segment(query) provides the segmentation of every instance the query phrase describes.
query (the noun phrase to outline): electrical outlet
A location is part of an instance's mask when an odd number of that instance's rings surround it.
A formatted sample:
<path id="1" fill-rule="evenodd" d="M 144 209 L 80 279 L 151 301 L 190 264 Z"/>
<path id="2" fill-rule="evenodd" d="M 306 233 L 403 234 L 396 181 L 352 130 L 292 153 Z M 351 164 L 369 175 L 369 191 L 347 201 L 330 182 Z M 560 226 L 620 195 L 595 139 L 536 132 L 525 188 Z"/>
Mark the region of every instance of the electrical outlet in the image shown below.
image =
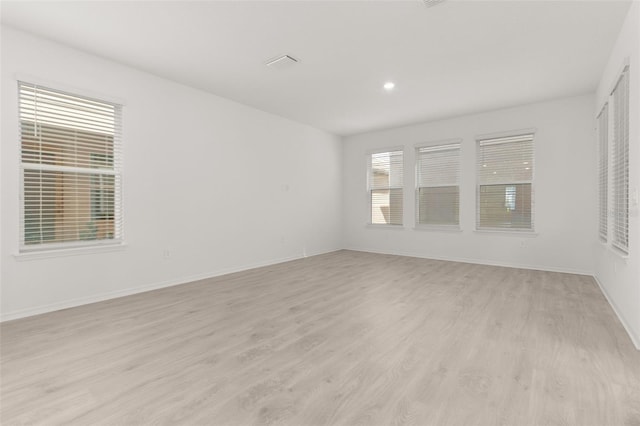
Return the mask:
<path id="1" fill-rule="evenodd" d="M 165 259 L 169 259 L 171 256 L 171 251 L 168 249 L 164 249 L 162 253 L 162 257 Z"/>

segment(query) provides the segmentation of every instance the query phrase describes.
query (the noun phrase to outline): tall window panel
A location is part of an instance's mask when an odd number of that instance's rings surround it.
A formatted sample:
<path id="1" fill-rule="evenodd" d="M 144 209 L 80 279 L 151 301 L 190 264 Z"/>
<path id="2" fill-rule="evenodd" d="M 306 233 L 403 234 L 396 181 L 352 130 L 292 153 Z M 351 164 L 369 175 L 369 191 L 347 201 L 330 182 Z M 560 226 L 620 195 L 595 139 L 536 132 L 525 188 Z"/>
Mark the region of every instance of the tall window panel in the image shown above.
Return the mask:
<path id="1" fill-rule="evenodd" d="M 403 221 L 403 150 L 393 150 L 391 151 L 379 152 L 368 155 L 369 162 L 368 167 L 368 190 L 370 209 L 370 224 L 379 224 L 402 225 Z"/>
<path id="2" fill-rule="evenodd" d="M 430 146 L 416 147 L 417 187 L 416 191 L 417 211 L 417 225 L 442 226 L 459 226 L 459 180 L 460 142 Z"/>
<path id="3" fill-rule="evenodd" d="M 598 117 L 598 133 L 599 155 L 599 163 L 598 167 L 599 179 L 599 236 L 602 242 L 606 242 L 608 237 L 608 162 L 609 158 L 608 149 L 608 121 L 609 117 L 608 110 L 608 104 L 605 104 Z"/>
<path id="4" fill-rule="evenodd" d="M 533 211 L 533 185 L 534 157 L 533 134 L 523 134 L 514 136 L 479 140 L 477 154 L 477 228 L 491 230 L 534 230 Z"/>
<path id="5" fill-rule="evenodd" d="M 19 92 L 22 186 L 21 251 L 62 248 L 76 246 L 118 242 L 122 239 L 121 170 L 121 106 L 27 83 L 19 82 Z"/>
<path id="6" fill-rule="evenodd" d="M 629 119 L 629 70 L 626 66 L 612 93 L 613 115 L 613 136 L 612 175 L 613 203 L 611 207 L 612 211 L 612 245 L 623 252 L 628 254 L 629 244 Z"/>

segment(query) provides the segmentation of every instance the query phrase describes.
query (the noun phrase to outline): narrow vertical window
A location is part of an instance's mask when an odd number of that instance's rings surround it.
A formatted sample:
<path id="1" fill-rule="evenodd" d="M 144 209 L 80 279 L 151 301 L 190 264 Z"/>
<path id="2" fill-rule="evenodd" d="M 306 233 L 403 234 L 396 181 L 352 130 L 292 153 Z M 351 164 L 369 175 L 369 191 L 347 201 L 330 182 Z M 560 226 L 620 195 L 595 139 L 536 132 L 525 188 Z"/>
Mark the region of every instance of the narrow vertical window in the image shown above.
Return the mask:
<path id="1" fill-rule="evenodd" d="M 26 83 L 19 82 L 19 91 L 22 185 L 21 251 L 40 249 L 51 249 L 120 241 L 122 237 L 120 144 L 121 106 Z"/>
<path id="2" fill-rule="evenodd" d="M 379 224 L 402 225 L 403 221 L 403 151 L 398 150 L 373 153 L 368 156 L 368 192 L 370 208 L 370 224 Z"/>
<path id="3" fill-rule="evenodd" d="M 599 156 L 598 173 L 599 181 L 598 185 L 599 191 L 599 236 L 602 242 L 606 242 L 608 237 L 608 163 L 609 159 L 608 148 L 608 104 L 605 104 L 597 119 L 598 121 L 598 136 Z"/>
<path id="4" fill-rule="evenodd" d="M 533 174 L 534 166 L 533 143 L 533 133 L 514 136 L 478 140 L 477 163 L 477 229 L 490 229 L 533 230 Z"/>
<path id="5" fill-rule="evenodd" d="M 422 146 L 416 148 L 417 187 L 416 191 L 417 209 L 417 225 L 450 226 L 459 226 L 459 173 L 460 143 L 448 143 L 434 146 Z"/>
<path id="6" fill-rule="evenodd" d="M 613 144 L 612 173 L 613 205 L 611 206 L 613 215 L 612 232 L 612 245 L 623 252 L 628 254 L 629 244 L 629 68 L 626 66 L 612 93 L 613 116 Z"/>

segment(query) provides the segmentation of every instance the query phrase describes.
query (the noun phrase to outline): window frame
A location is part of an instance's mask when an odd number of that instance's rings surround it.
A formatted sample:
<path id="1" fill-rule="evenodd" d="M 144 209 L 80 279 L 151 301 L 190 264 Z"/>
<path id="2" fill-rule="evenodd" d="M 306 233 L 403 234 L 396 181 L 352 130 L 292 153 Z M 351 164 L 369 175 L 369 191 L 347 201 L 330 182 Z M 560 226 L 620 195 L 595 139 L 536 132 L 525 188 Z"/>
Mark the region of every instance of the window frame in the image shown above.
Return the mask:
<path id="1" fill-rule="evenodd" d="M 367 210 L 366 217 L 366 224 L 368 227 L 379 228 L 383 228 L 404 229 L 404 201 L 405 193 L 404 189 L 405 185 L 405 164 L 406 158 L 404 150 L 404 146 L 396 146 L 392 147 L 380 148 L 366 151 L 366 201 Z M 394 189 L 402 189 L 402 214 L 401 216 L 402 222 L 398 224 L 388 223 L 373 223 L 373 219 L 372 214 L 373 206 L 371 193 L 372 189 L 372 184 L 371 180 L 372 174 L 372 161 L 373 155 L 378 154 L 385 153 L 388 152 L 401 152 L 402 156 L 403 170 L 402 169 L 403 178 L 402 187 L 398 188 L 389 186 L 389 190 Z"/>
<path id="2" fill-rule="evenodd" d="M 475 136 L 476 145 L 475 143 L 476 152 L 475 159 L 476 201 L 475 205 L 476 211 L 475 232 L 488 233 L 497 233 L 527 235 L 536 235 L 535 222 L 535 192 L 536 168 L 536 146 L 535 142 L 536 136 L 536 128 L 526 129 L 510 131 Z M 480 224 L 480 201 L 481 187 L 486 185 L 481 185 L 479 169 L 481 152 L 481 143 L 487 141 L 514 138 L 523 138 L 526 137 L 531 137 L 532 163 L 533 168 L 530 181 L 507 182 L 500 184 L 506 186 L 524 184 L 530 184 L 531 188 L 531 201 L 530 222 L 531 226 L 529 228 L 513 227 L 481 227 Z M 510 143 L 505 141 L 496 143 Z"/>
<path id="3" fill-rule="evenodd" d="M 414 196 L 415 212 L 414 223 L 415 229 L 424 230 L 430 230 L 457 231 L 461 230 L 461 225 L 460 221 L 461 213 L 461 180 L 462 146 L 463 138 L 455 138 L 422 143 L 414 145 L 415 167 L 415 177 L 414 181 L 415 185 Z M 421 188 L 438 187 L 436 186 L 420 186 L 419 172 L 420 164 L 420 150 L 424 148 L 429 148 L 445 150 L 450 146 L 457 151 L 457 178 L 456 185 L 458 189 L 458 212 L 456 224 L 429 224 L 420 222 L 420 199 L 419 192 Z"/>
<path id="4" fill-rule="evenodd" d="M 610 118 L 609 107 L 609 103 L 606 101 L 596 118 L 597 131 L 598 159 L 598 232 L 599 240 L 605 244 L 608 242 L 609 234 L 608 230 L 609 224 L 609 198 L 610 194 L 609 185 L 610 184 L 608 175 L 610 171 L 609 163 L 610 159 L 610 151 L 609 146 L 611 139 L 609 134 L 610 128 L 609 122 Z"/>
<path id="5" fill-rule="evenodd" d="M 629 214 L 630 202 L 630 129 L 630 69 L 629 64 L 625 62 L 615 81 L 610 94 L 613 111 L 610 115 L 608 124 L 611 128 L 612 137 L 610 139 L 609 153 L 611 161 L 609 185 L 608 189 L 610 193 L 609 208 L 612 220 L 609 226 L 610 242 L 613 249 L 624 256 L 629 256 L 630 240 Z M 624 128 L 626 137 L 621 141 L 618 134 L 619 107 L 616 93 L 621 82 L 625 83 L 623 95 L 623 101 L 625 105 L 624 115 L 621 119 L 627 124 Z M 622 227 L 625 234 L 624 241 L 619 241 L 619 223 L 622 215 Z M 619 196 L 622 191 L 625 203 L 623 211 L 619 211 Z M 622 183 L 623 189 L 619 188 L 618 182 L 620 171 L 620 167 L 624 176 Z M 620 144 L 625 152 L 621 160 L 619 157 Z"/>
<path id="6" fill-rule="evenodd" d="M 118 250 L 125 245 L 124 235 L 123 158 L 122 150 L 124 101 L 97 94 L 93 94 L 81 89 L 68 87 L 55 83 L 35 79 L 30 76 L 16 76 L 17 99 L 18 153 L 19 186 L 18 190 L 19 202 L 19 216 L 18 249 L 14 256 L 19 260 L 40 259 L 52 257 Z M 35 90 L 39 89 L 77 98 L 91 102 L 114 106 L 114 130 L 111 149 L 108 154 L 113 158 L 113 166 L 110 170 L 96 167 L 93 172 L 89 166 L 53 165 L 40 164 L 39 167 L 33 167 L 36 163 L 31 164 L 23 160 L 23 149 L 22 86 Z M 25 170 L 85 174 L 90 178 L 98 177 L 113 176 L 113 210 L 113 238 L 95 239 L 78 239 L 58 242 L 26 244 L 25 237 Z M 90 132 L 85 129 L 71 127 L 75 131 Z"/>

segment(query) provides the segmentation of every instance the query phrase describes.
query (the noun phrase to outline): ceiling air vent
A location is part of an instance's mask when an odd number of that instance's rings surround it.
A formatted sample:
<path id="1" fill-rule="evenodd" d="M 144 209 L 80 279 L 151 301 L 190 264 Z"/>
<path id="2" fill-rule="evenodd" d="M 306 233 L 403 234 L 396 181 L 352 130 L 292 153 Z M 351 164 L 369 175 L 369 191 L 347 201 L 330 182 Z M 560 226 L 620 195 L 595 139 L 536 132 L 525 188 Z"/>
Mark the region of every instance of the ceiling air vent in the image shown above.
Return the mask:
<path id="1" fill-rule="evenodd" d="M 423 4 L 424 3 L 426 7 L 432 7 L 437 5 L 445 1 L 446 0 L 423 0 Z"/>
<path id="2" fill-rule="evenodd" d="M 266 62 L 267 66 L 277 69 L 281 69 L 288 68 L 294 65 L 299 62 L 296 58 L 288 55 L 285 55 L 272 59 Z"/>

